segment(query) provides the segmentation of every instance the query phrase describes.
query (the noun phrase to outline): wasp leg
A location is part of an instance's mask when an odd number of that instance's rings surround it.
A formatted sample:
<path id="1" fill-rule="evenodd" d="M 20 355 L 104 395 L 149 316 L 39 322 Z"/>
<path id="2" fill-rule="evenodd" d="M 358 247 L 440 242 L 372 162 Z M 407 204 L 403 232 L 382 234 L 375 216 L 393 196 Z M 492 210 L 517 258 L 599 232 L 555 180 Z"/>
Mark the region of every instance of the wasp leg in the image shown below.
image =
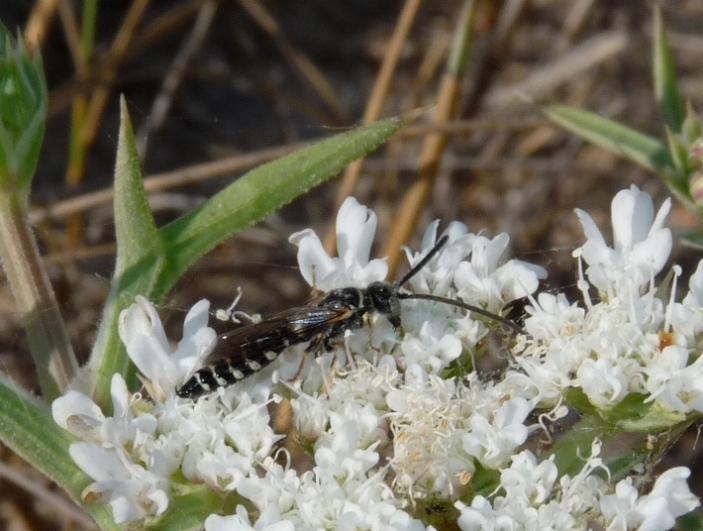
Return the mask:
<path id="1" fill-rule="evenodd" d="M 369 344 L 370 348 L 378 354 L 382 353 L 381 352 L 381 348 L 374 345 L 374 325 L 371 314 L 364 315 L 364 319 L 369 329 Z"/>
<path id="2" fill-rule="evenodd" d="M 296 381 L 300 377 L 309 353 L 314 351 L 316 355 L 321 351 L 321 347 L 325 344 L 325 334 L 318 334 L 311 342 L 308 346 L 303 353 L 300 365 L 295 375 L 288 381 L 291 382 Z"/>

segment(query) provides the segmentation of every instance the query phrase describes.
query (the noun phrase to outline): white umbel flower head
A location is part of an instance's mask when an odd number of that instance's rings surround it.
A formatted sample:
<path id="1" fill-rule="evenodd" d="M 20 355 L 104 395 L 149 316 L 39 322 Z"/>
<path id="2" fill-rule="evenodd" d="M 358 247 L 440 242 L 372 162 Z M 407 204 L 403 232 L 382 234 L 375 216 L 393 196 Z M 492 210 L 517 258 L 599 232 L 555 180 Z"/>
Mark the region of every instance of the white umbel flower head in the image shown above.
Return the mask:
<path id="1" fill-rule="evenodd" d="M 631 425 L 637 433 L 664 431 L 703 413 L 703 357 L 699 343 L 703 327 L 703 265 L 692 278 L 683 302 L 659 297 L 653 278 L 663 268 L 671 246 L 671 233 L 662 226 L 670 205 L 666 202 L 655 219 L 651 198 L 633 186 L 613 200 L 614 247 L 609 249 L 589 215 L 578 212 L 588 239 L 578 254 L 587 262 L 589 279 L 603 293 L 603 300 L 572 303 L 561 293 L 535 294 L 544 269 L 504 257 L 509 237 L 470 234 L 466 226 L 455 221 L 446 228 L 447 242 L 405 285 L 389 284 L 399 298 L 401 326 L 396 329 L 374 306 L 341 305 L 333 310 L 314 301 L 286 315 L 329 311 L 329 321 L 277 320 L 247 330 L 298 343 L 279 352 L 271 370 L 192 400 L 180 398 L 175 391 L 200 367 L 218 339 L 208 324 L 208 301 L 201 301 L 189 311 L 178 347 L 173 352 L 155 308 L 141 296 L 119 318 L 119 333 L 143 380 L 143 391 L 131 394 L 121 374 L 112 377 L 112 417 L 88 397 L 72 390 L 52 404 L 55 422 L 76 437 L 69 454 L 93 481 L 83 493 L 84 501 L 110 504 L 116 521 L 146 527 L 162 524 L 187 502 L 213 512 L 203 523 L 206 531 L 254 530 L 279 531 L 332 529 L 420 531 L 448 527 L 470 530 L 664 530 L 700 503 L 687 487 L 688 468 L 675 468 L 661 475 L 649 493 L 634 487 L 643 483 L 640 472 L 613 484 L 596 433 L 589 457 L 573 451 L 569 432 L 542 430 L 575 409 L 595 425 Z M 366 305 L 370 284 L 386 279 L 386 260 L 369 259 L 377 222 L 375 214 L 351 197 L 342 205 L 337 220 L 338 258 L 329 257 L 311 229 L 294 235 L 302 276 L 319 290 L 347 289 Z M 451 298 L 499 314 L 515 298 L 530 297 L 524 334 L 497 332 L 491 319 L 452 304 L 412 298 L 412 293 Z M 426 230 L 420 253 L 405 249 L 410 267 L 420 262 L 440 239 L 437 221 Z M 500 354 L 490 372 L 481 370 L 487 351 Z M 331 352 L 311 352 L 301 367 L 301 356 L 312 342 Z M 233 345 L 233 355 L 247 355 L 255 342 L 240 350 Z M 589 287 L 580 271 L 580 286 L 585 293 Z M 567 441 L 546 440 L 555 433 Z"/>

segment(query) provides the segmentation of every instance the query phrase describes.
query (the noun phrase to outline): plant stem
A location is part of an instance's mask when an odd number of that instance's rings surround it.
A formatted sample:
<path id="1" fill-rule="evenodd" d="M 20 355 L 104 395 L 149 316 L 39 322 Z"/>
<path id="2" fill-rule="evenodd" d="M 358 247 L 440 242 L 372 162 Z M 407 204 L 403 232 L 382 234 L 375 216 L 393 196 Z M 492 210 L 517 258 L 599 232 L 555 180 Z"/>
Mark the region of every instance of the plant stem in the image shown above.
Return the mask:
<path id="1" fill-rule="evenodd" d="M 42 391 L 46 400 L 50 401 L 60 395 L 68 386 L 77 369 L 77 363 L 52 289 L 47 274 L 43 267 L 36 243 L 29 227 L 27 210 L 13 194 L 6 195 L 0 194 L 0 256 L 17 304 L 17 309 L 24 317 L 30 347 L 36 366 Z"/>

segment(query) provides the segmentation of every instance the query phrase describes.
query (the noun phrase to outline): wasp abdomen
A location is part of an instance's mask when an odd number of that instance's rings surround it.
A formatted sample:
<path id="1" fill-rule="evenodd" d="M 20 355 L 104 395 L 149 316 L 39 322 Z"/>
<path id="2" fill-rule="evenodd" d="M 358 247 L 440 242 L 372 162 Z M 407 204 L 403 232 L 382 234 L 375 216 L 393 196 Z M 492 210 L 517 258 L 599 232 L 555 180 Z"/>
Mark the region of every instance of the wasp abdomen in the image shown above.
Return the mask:
<path id="1" fill-rule="evenodd" d="M 192 376 L 182 387 L 177 390 L 177 395 L 182 398 L 188 398 L 195 399 L 220 387 L 226 387 L 234 384 L 263 369 L 276 359 L 280 353 L 268 350 L 264 355 L 256 358 L 252 357 L 245 359 L 231 359 L 225 360 L 215 365 L 208 365 L 197 371 Z"/>

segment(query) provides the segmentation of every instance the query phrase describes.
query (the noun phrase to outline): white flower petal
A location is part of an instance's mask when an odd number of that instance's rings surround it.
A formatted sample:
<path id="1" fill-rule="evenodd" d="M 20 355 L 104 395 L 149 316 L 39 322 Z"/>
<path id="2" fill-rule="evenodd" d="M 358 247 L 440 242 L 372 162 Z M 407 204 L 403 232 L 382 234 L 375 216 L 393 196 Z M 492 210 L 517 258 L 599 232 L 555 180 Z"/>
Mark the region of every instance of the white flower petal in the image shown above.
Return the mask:
<path id="1" fill-rule="evenodd" d="M 52 404 L 52 416 L 55 422 L 62 428 L 69 430 L 67 422 L 70 417 L 78 415 L 93 418 L 101 422 L 105 418 L 103 413 L 99 407 L 89 398 L 80 392 L 69 390 L 66 394 L 56 399 Z"/>
<path id="2" fill-rule="evenodd" d="M 89 476 L 95 480 L 99 481 L 116 480 L 126 480 L 130 478 L 130 474 L 124 466 L 114 449 L 108 449 L 98 444 L 86 442 L 77 442 L 70 445 L 69 452 L 74 462 Z"/>
<path id="3" fill-rule="evenodd" d="M 628 190 L 623 190 L 617 193 L 612 202 L 611 209 L 611 215 L 615 250 L 631 249 L 634 244 L 645 240 L 651 228 L 654 217 L 654 206 L 650 195 L 640 190 L 635 184 Z"/>
<path id="4" fill-rule="evenodd" d="M 336 222 L 338 255 L 348 267 L 353 264 L 364 265 L 368 263 L 374 236 L 376 231 L 377 223 L 376 214 L 365 206 L 359 204 L 355 197 L 347 197 L 339 209 Z"/>
<path id="5" fill-rule="evenodd" d="M 607 245 L 600 231 L 591 216 L 581 209 L 574 209 L 583 228 L 587 242 L 582 246 L 583 256 L 585 261 L 590 264 L 604 262 L 609 259 L 612 254 L 612 250 Z"/>

